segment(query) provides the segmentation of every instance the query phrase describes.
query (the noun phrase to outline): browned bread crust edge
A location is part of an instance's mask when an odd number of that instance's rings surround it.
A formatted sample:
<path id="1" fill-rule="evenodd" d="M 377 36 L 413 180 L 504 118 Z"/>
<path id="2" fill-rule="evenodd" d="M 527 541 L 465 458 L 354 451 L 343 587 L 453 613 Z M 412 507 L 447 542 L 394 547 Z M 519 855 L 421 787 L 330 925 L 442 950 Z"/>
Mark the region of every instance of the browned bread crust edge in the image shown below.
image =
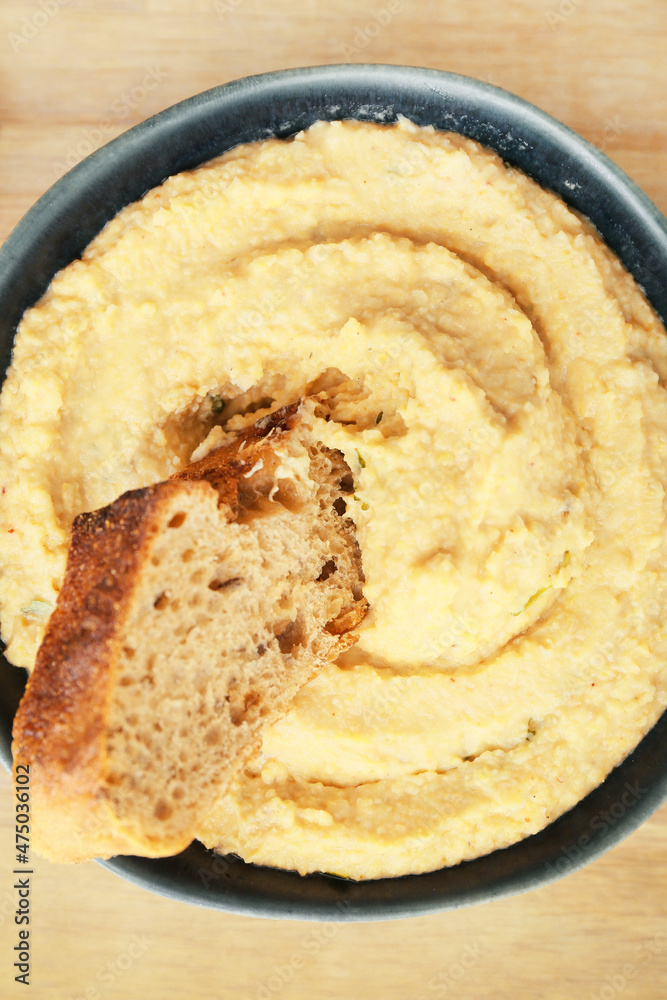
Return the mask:
<path id="1" fill-rule="evenodd" d="M 72 854 L 79 855 L 89 838 L 98 856 L 145 849 L 118 830 L 103 790 L 105 767 L 105 721 L 115 676 L 114 635 L 125 616 L 143 551 L 155 527 L 155 513 L 167 493 L 198 492 L 214 493 L 213 487 L 206 482 L 178 483 L 167 482 L 125 494 L 108 507 L 78 516 L 73 523 L 71 546 L 63 586 L 14 721 L 13 742 L 14 767 L 29 764 L 33 814 L 41 809 L 49 818 L 49 838 L 57 839 L 60 848 L 70 840 Z M 49 857 L 50 850 L 37 823 L 33 831 L 33 848 Z M 54 787 L 52 775 L 58 773 L 58 785 Z"/>
<path id="2" fill-rule="evenodd" d="M 65 863 L 128 852 L 157 857 L 169 852 L 120 828 L 105 792 L 105 723 L 116 674 L 113 640 L 130 604 L 135 579 L 148 542 L 157 528 L 156 514 L 168 495 L 203 491 L 216 499 L 230 521 L 236 517 L 245 474 L 257 461 L 263 448 L 273 448 L 277 437 L 291 429 L 298 418 L 299 404 L 293 404 L 263 418 L 238 436 L 232 443 L 191 465 L 168 481 L 127 493 L 103 509 L 79 515 L 73 523 L 71 544 L 64 583 L 14 722 L 13 743 L 14 766 L 29 764 L 33 811 L 49 817 L 48 831 L 39 823 L 33 834 L 33 848 L 39 853 Z M 349 632 L 364 618 L 366 603 L 361 599 L 332 627 L 331 634 L 339 637 L 339 650 L 350 644 Z M 172 846 L 171 854 L 188 846 L 189 838 Z"/>

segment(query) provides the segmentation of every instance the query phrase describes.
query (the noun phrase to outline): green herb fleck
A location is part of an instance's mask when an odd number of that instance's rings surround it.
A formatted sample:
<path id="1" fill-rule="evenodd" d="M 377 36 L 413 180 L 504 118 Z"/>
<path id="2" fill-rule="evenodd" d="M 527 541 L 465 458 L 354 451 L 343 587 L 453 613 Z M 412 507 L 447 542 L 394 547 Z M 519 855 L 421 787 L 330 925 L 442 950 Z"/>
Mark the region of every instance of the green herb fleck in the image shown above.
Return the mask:
<path id="1" fill-rule="evenodd" d="M 358 449 L 355 449 L 356 453 L 357 454 L 359 463 L 362 469 L 366 467 L 366 463 L 359 451 Z"/>
<path id="2" fill-rule="evenodd" d="M 526 611 L 529 607 L 537 601 L 539 597 L 549 589 L 551 589 L 551 584 L 540 589 L 533 594 L 527 601 L 524 606 L 520 611 L 513 613 L 512 612 L 513 616 L 517 616 L 521 614 Z"/>
<path id="3" fill-rule="evenodd" d="M 366 502 L 361 500 L 362 499 L 355 494 L 353 494 L 353 499 L 356 501 L 361 503 L 361 509 L 364 510 L 368 510 L 370 505 Z"/>
<path id="4" fill-rule="evenodd" d="M 383 411 L 380 411 L 377 416 L 375 421 L 376 425 L 379 424 L 382 419 L 383 415 Z"/>
<path id="5" fill-rule="evenodd" d="M 226 405 L 226 400 L 222 397 L 218 395 L 213 394 L 210 398 L 211 402 L 211 410 L 213 414 L 218 414 L 222 412 Z"/>
<path id="6" fill-rule="evenodd" d="M 43 620 L 53 611 L 55 606 L 52 602 L 39 599 L 34 599 L 26 606 L 21 608 L 21 613 L 27 618 L 35 620 Z"/>

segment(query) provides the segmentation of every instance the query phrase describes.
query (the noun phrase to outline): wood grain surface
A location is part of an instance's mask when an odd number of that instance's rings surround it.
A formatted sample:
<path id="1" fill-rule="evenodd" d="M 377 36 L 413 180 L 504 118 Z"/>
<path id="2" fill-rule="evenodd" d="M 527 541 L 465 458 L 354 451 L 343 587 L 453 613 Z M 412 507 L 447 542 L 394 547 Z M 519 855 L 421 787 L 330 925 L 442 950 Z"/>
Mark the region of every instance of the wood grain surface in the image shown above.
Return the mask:
<path id="1" fill-rule="evenodd" d="M 97 0 L 2 0 L 0 7 L 0 240 L 5 238 L 22 215 L 69 165 L 137 122 L 186 97 L 236 77 L 280 68 L 340 62 L 385 62 L 428 66 L 470 75 L 507 88 L 543 108 L 604 149 L 667 212 L 667 4 L 662 0 L 395 0 L 388 19 L 389 0 Z M 31 986 L 14 983 L 16 891 L 13 887 L 13 796 L 8 775 L 0 772 L 0 996 L 91 1000 L 211 998 L 436 1000 L 441 997 L 570 1000 L 663 1000 L 667 995 L 667 806 L 622 844 L 588 868 L 546 888 L 517 897 L 451 913 L 378 924 L 343 925 L 254 920 L 191 907 L 148 894 L 94 864 L 61 868 L 34 860 Z"/>

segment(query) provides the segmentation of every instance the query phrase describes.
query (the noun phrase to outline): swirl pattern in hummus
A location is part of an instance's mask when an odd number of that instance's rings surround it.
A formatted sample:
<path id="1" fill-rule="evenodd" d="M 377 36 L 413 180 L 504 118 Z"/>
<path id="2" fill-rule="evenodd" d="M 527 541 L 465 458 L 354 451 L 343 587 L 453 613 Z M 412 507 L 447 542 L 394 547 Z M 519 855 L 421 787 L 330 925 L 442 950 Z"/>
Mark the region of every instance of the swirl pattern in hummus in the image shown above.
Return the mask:
<path id="1" fill-rule="evenodd" d="M 174 177 L 116 217 L 23 319 L 1 404 L 0 609 L 9 658 L 30 668 L 65 567 L 67 530 L 75 513 L 108 503 L 123 491 L 162 479 L 183 465 L 211 428 L 210 401 L 225 397 L 225 416 L 247 403 L 277 406 L 310 392 L 319 398 L 321 439 L 342 451 L 356 478 L 348 510 L 357 525 L 371 609 L 357 646 L 305 687 L 287 716 L 266 734 L 261 754 L 219 802 L 201 832 L 204 842 L 261 864 L 365 878 L 427 871 L 485 853 L 539 830 L 582 798 L 634 747 L 667 705 L 665 485 L 667 481 L 667 350 L 664 330 L 635 284 L 586 223 L 552 195 L 471 141 L 402 122 L 391 127 L 352 123 L 320 123 L 292 139 L 240 147 L 196 171 Z"/>

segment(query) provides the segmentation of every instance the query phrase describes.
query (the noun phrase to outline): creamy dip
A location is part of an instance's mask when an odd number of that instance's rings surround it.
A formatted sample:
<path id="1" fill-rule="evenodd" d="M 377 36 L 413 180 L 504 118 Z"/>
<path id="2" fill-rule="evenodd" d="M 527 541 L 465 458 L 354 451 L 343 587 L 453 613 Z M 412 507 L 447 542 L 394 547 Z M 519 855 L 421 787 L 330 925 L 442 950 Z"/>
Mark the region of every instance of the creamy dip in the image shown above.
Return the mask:
<path id="1" fill-rule="evenodd" d="M 256 413 L 310 394 L 318 398 L 320 438 L 343 452 L 356 480 L 348 511 L 357 525 L 371 610 L 357 644 L 304 688 L 286 717 L 265 734 L 262 751 L 215 807 L 200 834 L 203 842 L 256 863 L 363 878 L 422 872 L 478 856 L 538 831 L 578 801 L 630 752 L 667 706 L 665 482 L 667 478 L 667 337 L 640 290 L 587 223 L 554 196 L 474 142 L 400 121 L 396 126 L 321 122 L 293 138 L 241 146 L 195 171 L 175 176 L 117 215 L 75 263 L 63 270 L 21 324 L 0 404 L 0 617 L 9 660 L 30 669 L 64 573 L 71 518 L 173 473 L 250 409 Z"/>

